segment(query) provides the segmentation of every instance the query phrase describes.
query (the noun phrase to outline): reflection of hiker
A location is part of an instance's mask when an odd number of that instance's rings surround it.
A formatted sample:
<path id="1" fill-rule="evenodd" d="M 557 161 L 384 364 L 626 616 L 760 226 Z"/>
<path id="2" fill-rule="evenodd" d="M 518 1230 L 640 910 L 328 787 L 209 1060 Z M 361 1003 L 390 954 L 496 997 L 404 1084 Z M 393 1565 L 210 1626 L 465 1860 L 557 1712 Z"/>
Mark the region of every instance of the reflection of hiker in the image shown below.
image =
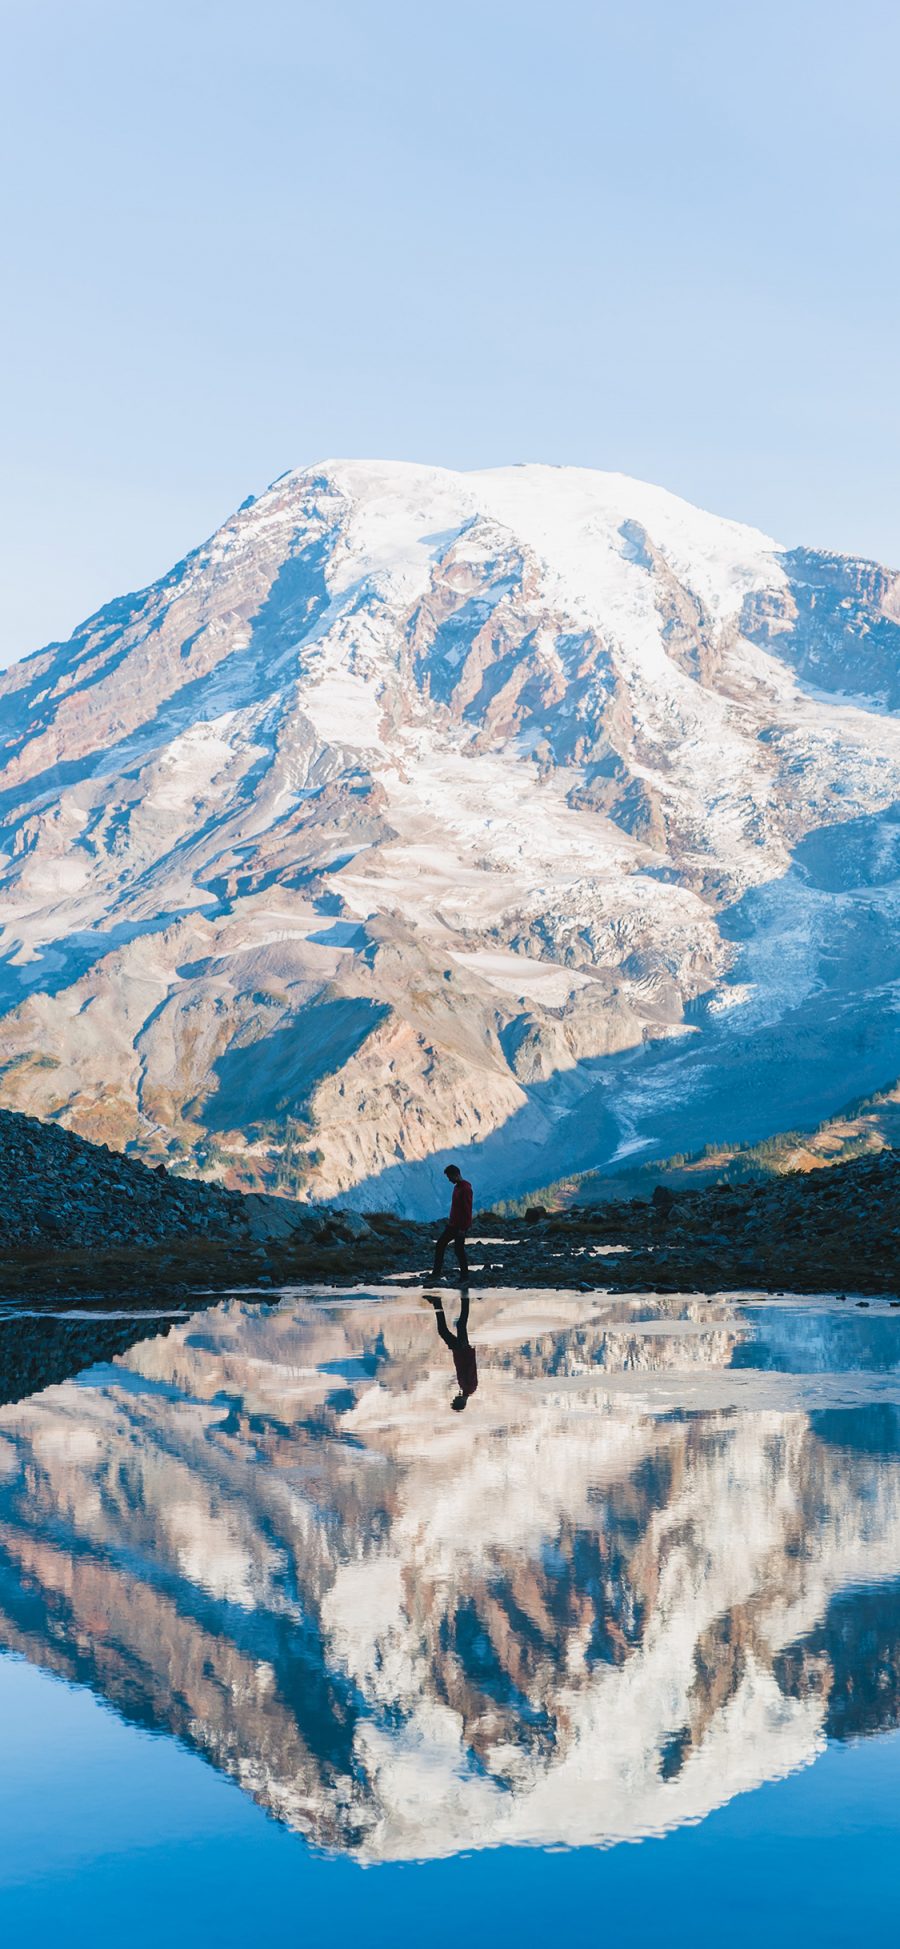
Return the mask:
<path id="1" fill-rule="evenodd" d="M 448 1221 L 436 1241 L 432 1276 L 434 1280 L 440 1279 L 446 1247 L 452 1241 L 454 1246 L 462 1280 L 468 1282 L 469 1269 L 465 1246 L 465 1237 L 472 1220 L 473 1196 L 471 1184 L 462 1178 L 459 1168 L 454 1165 L 447 1165 L 444 1174 L 453 1185 L 453 1193 Z"/>
<path id="2" fill-rule="evenodd" d="M 451 1405 L 454 1410 L 463 1411 L 471 1395 L 476 1391 L 478 1384 L 476 1353 L 468 1340 L 469 1290 L 463 1289 L 456 1334 L 452 1333 L 448 1327 L 440 1297 L 428 1295 L 435 1312 L 438 1334 L 451 1351 L 460 1392 L 453 1398 Z"/>

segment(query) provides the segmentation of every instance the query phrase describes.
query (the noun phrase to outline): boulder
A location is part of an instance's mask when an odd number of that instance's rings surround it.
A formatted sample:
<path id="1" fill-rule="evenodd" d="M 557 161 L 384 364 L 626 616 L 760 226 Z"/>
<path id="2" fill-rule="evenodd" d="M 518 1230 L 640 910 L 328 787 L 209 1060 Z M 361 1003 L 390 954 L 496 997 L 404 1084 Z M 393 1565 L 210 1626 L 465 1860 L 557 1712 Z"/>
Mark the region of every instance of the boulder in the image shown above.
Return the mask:
<path id="1" fill-rule="evenodd" d="M 310 1214 L 309 1209 L 290 1200 L 267 1195 L 263 1193 L 248 1193 L 244 1200 L 244 1204 L 247 1226 L 251 1237 L 258 1240 L 273 1239 L 289 1240 L 310 1227 Z"/>
<path id="2" fill-rule="evenodd" d="M 356 1242 L 372 1236 L 372 1229 L 366 1220 L 355 1211 L 334 1211 L 332 1223 L 334 1229 L 339 1237 Z"/>

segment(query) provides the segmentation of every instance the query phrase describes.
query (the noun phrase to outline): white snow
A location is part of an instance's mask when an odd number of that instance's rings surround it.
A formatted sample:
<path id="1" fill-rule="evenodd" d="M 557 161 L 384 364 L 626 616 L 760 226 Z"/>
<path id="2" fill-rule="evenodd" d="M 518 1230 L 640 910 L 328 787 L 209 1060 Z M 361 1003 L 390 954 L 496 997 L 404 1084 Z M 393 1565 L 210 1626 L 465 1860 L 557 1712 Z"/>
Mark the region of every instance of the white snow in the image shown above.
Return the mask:
<path id="1" fill-rule="evenodd" d="M 140 997 L 152 1013 L 178 992 L 251 1018 L 267 957 L 306 1000 L 333 978 L 352 981 L 362 942 L 329 934 L 321 905 L 324 883 L 343 924 L 365 919 L 420 956 L 414 988 L 454 972 L 441 1012 L 462 1010 L 467 979 L 495 1001 L 494 1022 L 518 1003 L 577 1021 L 617 1008 L 629 1046 L 676 1033 L 684 1004 L 705 996 L 704 1025 L 663 1072 L 636 1060 L 615 1103 L 619 1159 L 651 1145 L 654 1117 L 693 1090 L 708 1037 L 770 1035 L 841 982 L 891 998 L 889 952 L 869 971 L 863 936 L 887 940 L 898 902 L 889 834 L 873 852 L 873 887 L 822 893 L 791 862 L 806 833 L 881 811 L 900 798 L 900 719 L 800 685 L 787 665 L 741 638 L 736 628 L 745 597 L 764 589 L 778 602 L 786 585 L 782 551 L 771 538 L 619 474 L 532 465 L 464 474 L 415 464 L 337 460 L 287 474 L 200 550 L 180 580 L 151 593 L 145 636 L 77 693 L 68 667 L 46 670 L 46 726 L 3 783 L 12 793 L 0 906 L 5 963 L 42 987 L 40 1033 L 61 1064 L 57 1087 L 46 1073 L 35 1107 L 74 1115 L 80 1090 L 134 1089 L 141 1062 L 158 1063 L 161 1038 L 140 1058 Z M 549 1122 L 565 1113 L 572 1130 L 579 1087 L 596 1115 L 591 1050 L 607 1048 L 599 1027 L 564 1055 L 557 1024 L 546 1025 L 555 1071 L 533 1127 L 518 1119 L 516 1170 L 531 1171 Z M 598 760 L 612 753 L 654 816 L 631 832 L 578 799 Z M 515 1079 L 495 1068 L 494 1083 L 472 1082 L 486 1133 L 527 1102 Z M 315 609 L 276 605 L 281 573 L 306 554 L 323 564 Z M 466 688 L 451 705 L 430 694 L 413 651 L 421 640 Z M 502 695 L 519 646 L 539 673 L 528 694 L 491 713 L 476 697 Z M 669 632 L 673 600 L 685 626 L 700 615 L 709 667 L 696 672 Z M 189 722 L 195 671 L 178 649 L 198 635 L 203 643 L 202 717 Z M 343 1136 L 348 1183 L 375 1166 L 358 1129 Z M 4 1017 L 8 1057 L 34 1046 L 35 1020 Z M 719 921 L 754 889 L 767 889 L 743 932 Z M 832 972 L 832 941 L 857 927 L 853 971 Z M 466 639 L 440 628 L 456 602 L 471 605 Z M 180 1089 L 181 1102 L 205 1098 L 210 1076 L 202 1068 Z M 426 1128 L 425 1103 L 410 1104 L 409 1132 Z M 103 991 L 103 1024 L 81 1011 Z M 211 1028 L 190 1044 L 214 1057 Z M 445 1135 L 457 1142 L 458 1096 Z"/>
<path id="2" fill-rule="evenodd" d="M 501 992 L 525 1000 L 533 1000 L 552 1008 L 563 1006 L 571 994 L 590 983 L 590 976 L 522 955 L 484 951 L 465 953 L 451 950 L 449 958 L 465 971 L 471 971 Z"/>

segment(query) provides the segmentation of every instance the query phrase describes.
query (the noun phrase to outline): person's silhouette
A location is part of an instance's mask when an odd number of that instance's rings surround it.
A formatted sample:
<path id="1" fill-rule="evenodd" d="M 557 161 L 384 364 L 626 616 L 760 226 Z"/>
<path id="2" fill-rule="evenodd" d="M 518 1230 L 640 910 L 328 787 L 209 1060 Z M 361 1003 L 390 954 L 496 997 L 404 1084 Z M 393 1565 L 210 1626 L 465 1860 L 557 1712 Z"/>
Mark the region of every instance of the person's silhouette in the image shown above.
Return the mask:
<path id="1" fill-rule="evenodd" d="M 452 1409 L 459 1412 L 465 1408 L 469 1399 L 478 1387 L 478 1378 L 476 1352 L 468 1337 L 469 1297 L 468 1289 L 463 1289 L 456 1333 L 450 1331 L 444 1312 L 442 1299 L 437 1295 L 427 1295 L 435 1313 L 438 1334 L 451 1351 L 460 1392 L 451 1401 Z"/>
<path id="2" fill-rule="evenodd" d="M 445 1250 L 449 1243 L 453 1243 L 460 1271 L 461 1281 L 468 1282 L 469 1268 L 465 1245 L 466 1236 L 472 1220 L 473 1193 L 471 1184 L 463 1178 L 458 1166 L 450 1164 L 445 1169 L 444 1174 L 453 1186 L 453 1192 L 448 1220 L 435 1242 L 434 1262 L 431 1276 L 435 1281 L 441 1277 Z"/>

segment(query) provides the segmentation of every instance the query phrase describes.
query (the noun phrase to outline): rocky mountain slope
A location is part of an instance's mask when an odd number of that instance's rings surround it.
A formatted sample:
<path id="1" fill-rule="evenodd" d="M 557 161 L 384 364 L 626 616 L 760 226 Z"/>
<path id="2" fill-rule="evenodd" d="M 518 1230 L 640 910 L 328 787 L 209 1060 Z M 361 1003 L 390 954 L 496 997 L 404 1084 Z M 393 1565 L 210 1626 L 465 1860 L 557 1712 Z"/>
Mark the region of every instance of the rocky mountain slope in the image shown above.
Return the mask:
<path id="1" fill-rule="evenodd" d="M 182 1293 L 250 1282 L 272 1285 L 269 1257 L 285 1258 L 307 1278 L 318 1273 L 323 1251 L 327 1271 L 330 1252 L 358 1251 L 362 1271 L 375 1238 L 363 1216 L 329 1207 L 325 1210 L 262 1193 L 240 1194 L 217 1184 L 195 1182 L 88 1142 L 54 1124 L 0 1110 L 0 1307 L 21 1297 L 50 1306 L 60 1293 L 152 1298 L 165 1287 Z M 30 1348 L 24 1371 L 13 1362 L 19 1392 L 32 1374 Z M 34 1386 L 47 1382 L 35 1349 Z M 60 1372 L 75 1371 L 63 1361 Z"/>
<path id="2" fill-rule="evenodd" d="M 484 1204 L 571 1171 L 809 1124 L 900 1074 L 898 862 L 900 835 L 900 579 L 871 564 L 795 550 L 624 477 L 534 466 L 464 476 L 427 467 L 341 462 L 287 475 L 152 588 L 119 601 L 0 679 L 2 870 L 0 877 L 0 1101 L 141 1155 L 240 1185 L 421 1212 L 432 1209 L 448 1156 L 465 1162 Z"/>

